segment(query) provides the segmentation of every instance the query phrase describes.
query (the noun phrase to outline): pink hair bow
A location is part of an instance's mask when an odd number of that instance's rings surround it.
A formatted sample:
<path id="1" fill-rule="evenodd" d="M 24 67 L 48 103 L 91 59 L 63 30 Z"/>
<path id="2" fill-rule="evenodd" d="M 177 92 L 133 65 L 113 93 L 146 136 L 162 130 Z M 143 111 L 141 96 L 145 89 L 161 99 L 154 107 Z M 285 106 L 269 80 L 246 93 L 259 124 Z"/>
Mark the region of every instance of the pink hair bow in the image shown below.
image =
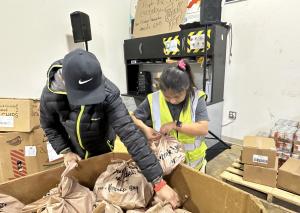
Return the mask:
<path id="1" fill-rule="evenodd" d="M 181 70 L 185 71 L 186 69 L 186 64 L 182 58 L 178 63 L 178 66 Z"/>

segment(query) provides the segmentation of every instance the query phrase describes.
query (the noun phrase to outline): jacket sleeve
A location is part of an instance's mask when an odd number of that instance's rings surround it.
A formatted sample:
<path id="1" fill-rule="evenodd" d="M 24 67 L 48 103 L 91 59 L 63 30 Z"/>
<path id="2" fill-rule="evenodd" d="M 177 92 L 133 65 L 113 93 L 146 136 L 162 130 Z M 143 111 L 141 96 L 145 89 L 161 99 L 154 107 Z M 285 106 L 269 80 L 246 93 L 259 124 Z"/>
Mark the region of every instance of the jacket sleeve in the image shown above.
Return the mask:
<path id="1" fill-rule="evenodd" d="M 68 143 L 67 136 L 65 131 L 64 128 L 60 122 L 58 115 L 54 110 L 53 108 L 51 111 L 51 106 L 57 103 L 52 102 L 48 100 L 46 100 L 45 96 L 50 95 L 50 96 L 53 94 L 48 94 L 48 92 L 46 88 L 44 88 L 41 98 L 40 103 L 40 120 L 41 126 L 43 129 L 50 143 L 58 155 L 60 152 L 69 148 Z"/>
<path id="2" fill-rule="evenodd" d="M 136 126 L 133 122 L 129 114 L 127 109 L 122 101 L 119 93 L 107 96 L 107 104 L 106 111 L 108 114 L 109 121 L 116 133 L 127 148 L 129 153 L 137 164 L 148 181 L 151 182 L 160 177 L 162 177 L 163 173 L 162 169 L 158 160 L 148 145 L 147 140 L 140 130 Z"/>

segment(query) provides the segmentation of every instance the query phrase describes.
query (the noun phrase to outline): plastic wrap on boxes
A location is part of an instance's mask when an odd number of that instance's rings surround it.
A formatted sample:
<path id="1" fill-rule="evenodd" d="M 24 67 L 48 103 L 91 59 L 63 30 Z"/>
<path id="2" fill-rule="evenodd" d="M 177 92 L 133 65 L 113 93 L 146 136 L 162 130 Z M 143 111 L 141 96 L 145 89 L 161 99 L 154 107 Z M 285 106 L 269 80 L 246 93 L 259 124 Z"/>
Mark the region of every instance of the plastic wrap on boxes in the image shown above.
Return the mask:
<path id="1" fill-rule="evenodd" d="M 270 133 L 270 137 L 283 142 L 290 142 L 294 141 L 296 131 L 299 130 L 295 127 L 287 126 L 275 126 L 271 129 Z"/>
<path id="2" fill-rule="evenodd" d="M 292 158 L 299 159 L 300 159 L 300 154 L 292 154 Z"/>
<path id="3" fill-rule="evenodd" d="M 291 157 L 291 153 L 288 152 L 278 151 L 277 150 L 276 155 L 277 157 L 282 160 L 285 161 L 290 158 L 288 157 Z"/>
<path id="4" fill-rule="evenodd" d="M 286 152 L 282 152 L 282 154 L 281 159 L 286 160 L 288 160 L 290 158 L 291 154 L 292 153 Z"/>
<path id="5" fill-rule="evenodd" d="M 298 129 L 295 134 L 294 141 L 296 141 L 300 142 L 300 129 Z"/>
<path id="6" fill-rule="evenodd" d="M 283 153 L 282 151 L 278 151 L 277 150 L 276 155 L 279 159 L 282 159 Z"/>
<path id="7" fill-rule="evenodd" d="M 297 127 L 295 126 L 299 125 L 299 122 L 288 120 L 284 120 L 282 119 L 277 121 L 275 126 L 271 129 L 270 133 L 270 137 L 274 138 L 276 143 L 276 147 L 277 155 L 280 159 L 285 160 L 286 160 L 291 156 L 293 149 L 294 144 L 293 144 L 296 137 Z"/>
<path id="8" fill-rule="evenodd" d="M 283 119 L 279 119 L 275 124 L 275 125 L 280 126 L 285 126 L 298 127 L 299 123 L 298 121 L 289 120 Z"/>
<path id="9" fill-rule="evenodd" d="M 295 134 L 293 149 L 293 157 L 299 159 L 300 151 L 300 130 L 299 128 Z"/>
<path id="10" fill-rule="evenodd" d="M 276 126 L 272 127 L 271 131 L 270 132 L 270 136 L 271 138 L 275 138 L 278 130 L 281 126 L 274 125 Z"/>
<path id="11" fill-rule="evenodd" d="M 292 152 L 293 144 L 292 142 L 288 142 L 276 141 L 276 148 L 277 152 L 286 152 L 290 153 Z"/>
<path id="12" fill-rule="evenodd" d="M 297 130 L 297 128 L 296 127 L 284 126 L 285 127 L 280 127 L 278 128 L 276 133 L 275 134 L 275 138 L 279 140 L 279 141 L 288 142 L 293 142 L 294 140 L 295 134 Z"/>
<path id="13" fill-rule="evenodd" d="M 291 153 L 292 152 L 293 144 L 292 142 L 285 142 L 287 143 L 283 143 L 283 146 L 282 151 L 287 153 Z"/>
<path id="14" fill-rule="evenodd" d="M 296 141 L 295 140 L 293 150 L 293 154 L 300 154 L 300 142 Z"/>

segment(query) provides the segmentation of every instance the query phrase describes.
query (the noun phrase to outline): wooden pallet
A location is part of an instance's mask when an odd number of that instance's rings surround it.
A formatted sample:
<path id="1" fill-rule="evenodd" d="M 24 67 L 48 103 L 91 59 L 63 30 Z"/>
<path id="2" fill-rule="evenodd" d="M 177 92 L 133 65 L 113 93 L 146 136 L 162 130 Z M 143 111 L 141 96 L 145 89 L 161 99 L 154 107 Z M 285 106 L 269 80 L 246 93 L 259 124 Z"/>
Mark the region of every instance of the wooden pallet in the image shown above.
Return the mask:
<path id="1" fill-rule="evenodd" d="M 273 202 L 273 198 L 275 197 L 280 200 L 282 200 L 295 205 L 300 206 L 300 196 L 280 189 L 267 186 L 250 182 L 246 181 L 243 180 L 243 164 L 238 160 L 236 160 L 232 165 L 232 166 L 227 168 L 220 176 L 224 181 L 227 181 L 253 189 L 261 192 L 266 194 L 267 196 L 267 201 L 272 203 Z"/>

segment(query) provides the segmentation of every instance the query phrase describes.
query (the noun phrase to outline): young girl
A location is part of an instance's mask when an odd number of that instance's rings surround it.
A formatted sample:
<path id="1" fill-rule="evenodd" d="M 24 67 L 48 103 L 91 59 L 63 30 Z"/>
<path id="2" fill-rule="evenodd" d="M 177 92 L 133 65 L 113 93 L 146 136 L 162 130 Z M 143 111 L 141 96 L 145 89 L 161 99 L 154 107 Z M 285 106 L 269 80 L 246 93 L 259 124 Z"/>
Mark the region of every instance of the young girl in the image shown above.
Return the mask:
<path id="1" fill-rule="evenodd" d="M 206 151 L 207 147 L 205 143 L 205 136 L 208 132 L 208 117 L 205 99 L 206 96 L 204 92 L 196 88 L 190 66 L 185 60 L 180 60 L 177 64 L 163 71 L 159 81 L 160 90 L 148 95 L 146 99 L 139 105 L 132 116 L 135 123 L 143 132 L 149 140 L 158 140 L 162 134 L 168 134 L 174 137 L 184 145 L 186 157 L 185 163 L 197 170 L 205 171 L 206 160 L 205 159 Z M 152 124 L 148 126 L 145 123 L 150 120 Z"/>

